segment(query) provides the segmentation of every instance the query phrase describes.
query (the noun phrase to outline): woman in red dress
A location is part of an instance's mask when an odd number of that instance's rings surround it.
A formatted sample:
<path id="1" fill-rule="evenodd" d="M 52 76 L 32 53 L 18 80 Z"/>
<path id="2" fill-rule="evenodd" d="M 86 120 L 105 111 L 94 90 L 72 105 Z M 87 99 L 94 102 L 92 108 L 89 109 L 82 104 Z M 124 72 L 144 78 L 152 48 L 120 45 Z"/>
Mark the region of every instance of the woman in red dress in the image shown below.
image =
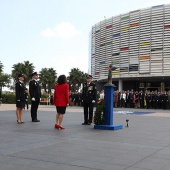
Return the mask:
<path id="1" fill-rule="evenodd" d="M 66 76 L 64 75 L 60 75 L 58 78 L 57 84 L 55 86 L 54 96 L 54 100 L 53 102 L 56 107 L 57 112 L 56 117 L 56 121 L 55 128 L 58 129 L 64 129 L 66 128 L 62 127 L 62 123 L 63 119 L 66 109 L 66 108 L 69 104 L 70 100 L 69 102 L 69 85 L 67 83 Z"/>

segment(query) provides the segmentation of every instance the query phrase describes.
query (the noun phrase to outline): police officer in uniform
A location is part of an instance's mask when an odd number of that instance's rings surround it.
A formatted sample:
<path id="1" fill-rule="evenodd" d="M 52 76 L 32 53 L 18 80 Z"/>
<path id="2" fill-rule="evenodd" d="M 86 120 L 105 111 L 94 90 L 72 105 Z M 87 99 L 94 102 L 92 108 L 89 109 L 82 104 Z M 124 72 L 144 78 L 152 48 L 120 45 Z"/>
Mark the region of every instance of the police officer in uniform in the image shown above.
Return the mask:
<path id="1" fill-rule="evenodd" d="M 95 102 L 96 98 L 96 87 L 95 83 L 92 82 L 92 77 L 91 75 L 87 75 L 86 78 L 86 83 L 83 84 L 82 97 L 83 101 L 84 113 L 84 123 L 81 124 L 84 125 L 91 125 L 93 116 L 93 110 L 96 100 Z"/>
<path id="2" fill-rule="evenodd" d="M 168 101 L 168 95 L 165 90 L 164 93 L 162 95 L 162 109 L 166 110 Z"/>
<path id="3" fill-rule="evenodd" d="M 23 82 L 24 78 L 23 74 L 19 73 L 21 74 L 18 74 L 18 80 L 15 86 L 16 98 L 16 109 L 17 123 L 20 124 L 24 123 L 22 120 L 23 110 L 25 107 L 25 92 L 26 94 L 25 90 L 25 86 Z"/>
<path id="4" fill-rule="evenodd" d="M 37 72 L 34 72 L 32 75 L 32 79 L 29 83 L 29 90 L 31 101 L 31 114 L 32 122 L 39 122 L 41 121 L 37 119 L 37 110 L 40 102 L 41 96 L 41 91 L 40 86 L 38 80 L 38 76 Z"/>

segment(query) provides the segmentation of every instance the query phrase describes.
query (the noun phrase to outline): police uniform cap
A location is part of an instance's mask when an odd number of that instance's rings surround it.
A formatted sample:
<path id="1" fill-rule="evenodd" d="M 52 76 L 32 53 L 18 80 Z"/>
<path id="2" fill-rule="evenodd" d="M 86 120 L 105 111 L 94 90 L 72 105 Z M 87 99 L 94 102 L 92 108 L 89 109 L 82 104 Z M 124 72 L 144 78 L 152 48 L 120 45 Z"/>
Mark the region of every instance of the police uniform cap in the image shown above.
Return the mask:
<path id="1" fill-rule="evenodd" d="M 36 73 L 38 72 L 33 72 L 32 75 L 32 77 L 39 74 Z"/>
<path id="2" fill-rule="evenodd" d="M 92 79 L 92 75 L 87 75 L 86 78 Z"/>
<path id="3" fill-rule="evenodd" d="M 22 73 L 19 73 L 18 75 L 18 79 L 20 77 L 24 77 Z"/>

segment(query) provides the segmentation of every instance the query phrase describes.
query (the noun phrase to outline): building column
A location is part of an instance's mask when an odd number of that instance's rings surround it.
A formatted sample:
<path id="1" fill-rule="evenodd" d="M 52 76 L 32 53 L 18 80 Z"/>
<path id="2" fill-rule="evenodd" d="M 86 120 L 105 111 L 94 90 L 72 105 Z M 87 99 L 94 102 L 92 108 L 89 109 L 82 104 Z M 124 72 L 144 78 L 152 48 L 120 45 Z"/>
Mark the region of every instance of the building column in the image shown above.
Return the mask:
<path id="1" fill-rule="evenodd" d="M 123 87 L 123 83 L 122 79 L 119 79 L 118 88 L 118 90 L 119 92 L 123 90 L 122 87 Z"/>
<path id="2" fill-rule="evenodd" d="M 164 92 L 165 90 L 165 83 L 163 82 L 161 82 L 161 92 Z"/>

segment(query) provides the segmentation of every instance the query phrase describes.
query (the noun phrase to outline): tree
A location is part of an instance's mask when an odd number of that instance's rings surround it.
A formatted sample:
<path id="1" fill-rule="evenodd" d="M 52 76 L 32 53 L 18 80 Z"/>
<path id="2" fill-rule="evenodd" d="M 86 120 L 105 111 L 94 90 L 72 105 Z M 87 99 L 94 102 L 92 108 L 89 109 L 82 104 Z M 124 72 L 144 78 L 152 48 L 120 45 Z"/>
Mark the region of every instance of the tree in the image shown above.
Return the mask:
<path id="1" fill-rule="evenodd" d="M 7 74 L 3 73 L 3 65 L 0 61 L 0 97 L 1 99 L 2 87 L 4 87 L 8 86 L 10 82 L 10 78 L 11 78 L 9 74 Z"/>
<path id="2" fill-rule="evenodd" d="M 67 80 L 69 81 L 70 89 L 72 92 L 75 92 L 79 90 L 81 86 L 81 84 L 85 82 L 86 78 L 86 76 L 87 74 L 81 71 L 77 68 L 73 68 L 69 73 L 69 77 L 68 75 Z"/>
<path id="3" fill-rule="evenodd" d="M 31 77 L 32 72 L 33 73 L 35 66 L 34 68 L 33 63 L 31 63 L 28 61 L 24 61 L 24 63 L 20 63 L 14 64 L 12 68 L 13 68 L 12 73 L 12 77 L 14 81 L 14 83 L 17 79 L 17 75 L 20 73 L 22 73 L 24 76 L 24 84 L 27 84 L 29 81 Z"/>
<path id="4" fill-rule="evenodd" d="M 49 94 L 50 92 L 51 94 L 51 89 L 53 89 L 55 85 L 57 77 L 57 75 L 56 71 L 52 68 L 42 68 L 40 72 L 40 81 L 42 85 L 42 87 L 47 94 L 47 89 Z"/>

